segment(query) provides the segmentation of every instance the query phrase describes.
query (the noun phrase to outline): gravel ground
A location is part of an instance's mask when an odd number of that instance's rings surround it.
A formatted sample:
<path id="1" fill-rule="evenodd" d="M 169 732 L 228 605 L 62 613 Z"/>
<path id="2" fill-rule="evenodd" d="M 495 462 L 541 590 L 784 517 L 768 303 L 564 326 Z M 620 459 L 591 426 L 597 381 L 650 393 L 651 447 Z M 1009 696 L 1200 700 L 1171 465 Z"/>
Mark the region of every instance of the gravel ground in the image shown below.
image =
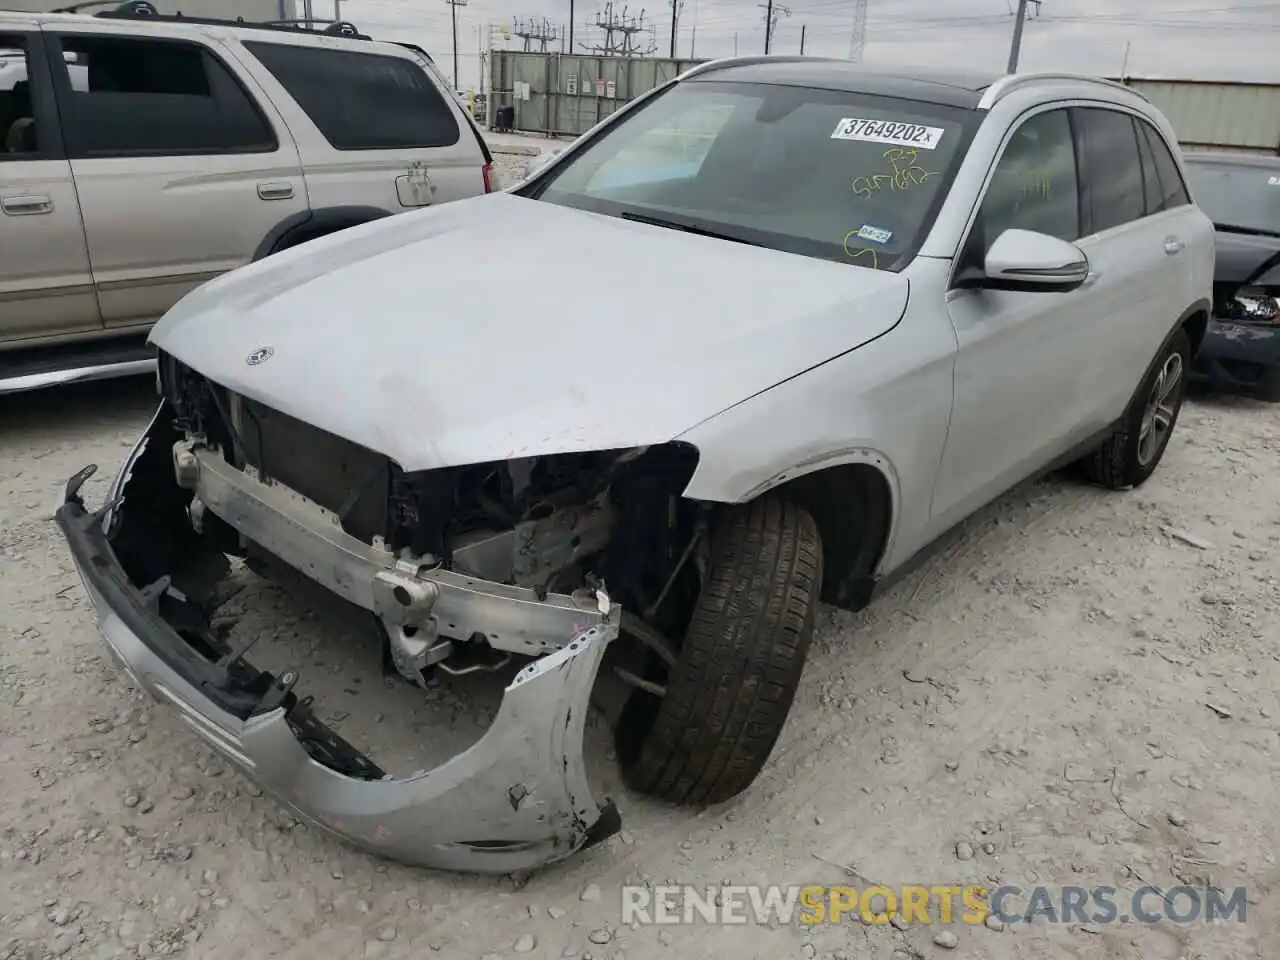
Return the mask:
<path id="1" fill-rule="evenodd" d="M 94 502 L 153 408 L 149 382 L 118 382 L 0 399 L 0 957 L 389 958 L 589 957 L 600 960 L 717 956 L 739 958 L 1066 958 L 1168 960 L 1280 958 L 1280 923 L 1276 906 L 1280 732 L 1279 427 L 1274 406 L 1209 400 L 1189 405 L 1159 473 L 1140 491 L 1114 495 L 1056 478 L 1023 487 L 969 521 L 935 559 L 858 616 L 825 609 L 791 720 L 762 779 L 735 803 L 699 814 L 665 808 L 622 791 L 601 722 L 588 729 L 588 760 L 599 786 L 618 798 L 626 831 L 598 849 L 529 878 L 480 879 L 417 871 L 377 861 L 297 822 L 220 762 L 170 714 L 155 708 L 109 667 L 71 562 L 49 518 L 66 477 L 90 460 L 104 467 L 87 492 Z M 951 950 L 934 944 L 937 929 L 862 926 L 622 928 L 618 887 L 626 881 L 838 883 L 841 872 L 813 853 L 886 884 L 956 882 L 1249 887 L 1246 923 L 956 928 Z M 428 698 L 384 688 L 360 635 L 316 601 L 244 575 L 236 629 L 264 632 L 263 661 L 306 656 L 304 671 L 343 732 L 393 767 L 474 738 L 498 695 L 493 684 L 448 685 Z"/>

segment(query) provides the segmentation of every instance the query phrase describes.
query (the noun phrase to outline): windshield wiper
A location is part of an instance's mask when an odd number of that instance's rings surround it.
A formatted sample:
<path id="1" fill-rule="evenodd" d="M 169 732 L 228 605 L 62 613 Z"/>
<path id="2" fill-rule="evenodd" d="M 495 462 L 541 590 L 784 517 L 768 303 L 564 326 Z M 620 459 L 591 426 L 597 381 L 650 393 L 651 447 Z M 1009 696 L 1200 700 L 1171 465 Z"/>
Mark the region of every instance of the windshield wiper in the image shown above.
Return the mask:
<path id="1" fill-rule="evenodd" d="M 1225 224 L 1215 222 L 1214 225 L 1215 230 L 1224 232 L 1258 236 L 1280 238 L 1280 231 L 1241 225 Z"/>
<path id="2" fill-rule="evenodd" d="M 624 211 L 619 215 L 622 219 L 680 231 L 696 235 L 729 241 L 754 246 L 764 245 L 738 236 L 728 234 L 696 225 L 629 211 Z"/>

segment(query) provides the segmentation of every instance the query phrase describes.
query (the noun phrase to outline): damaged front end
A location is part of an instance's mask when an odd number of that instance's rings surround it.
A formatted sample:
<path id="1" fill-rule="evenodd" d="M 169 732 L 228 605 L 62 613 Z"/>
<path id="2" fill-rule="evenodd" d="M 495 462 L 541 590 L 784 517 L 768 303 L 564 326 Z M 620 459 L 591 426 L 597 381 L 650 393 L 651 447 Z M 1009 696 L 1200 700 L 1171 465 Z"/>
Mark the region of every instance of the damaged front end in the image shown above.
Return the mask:
<path id="1" fill-rule="evenodd" d="M 58 517 L 114 658 L 154 698 L 173 707 L 200 736 L 300 815 L 373 852 L 416 865 L 496 874 L 555 862 L 618 831 L 620 818 L 611 802 L 597 803 L 587 782 L 582 745 L 589 698 L 607 647 L 619 634 L 623 610 L 604 588 L 611 568 L 628 584 L 653 583 L 653 573 L 631 569 L 626 557 L 647 556 L 637 538 L 655 531 L 627 529 L 636 496 L 677 496 L 694 465 L 688 448 L 615 451 L 547 464 L 548 458 L 406 474 L 385 458 L 234 395 L 162 357 L 165 398 L 154 420 L 120 472 L 102 510 L 89 512 L 78 493 L 93 467 L 71 479 Z M 395 779 L 326 725 L 294 688 L 305 663 L 273 674 L 250 665 L 252 641 L 232 647 L 210 625 L 217 582 L 230 557 L 281 562 L 371 615 L 389 670 L 422 687 L 439 671 L 446 675 L 498 669 L 514 656 L 528 660 L 505 689 L 496 717 L 480 740 L 435 769 Z M 683 507 L 670 513 L 673 530 L 686 524 Z"/>

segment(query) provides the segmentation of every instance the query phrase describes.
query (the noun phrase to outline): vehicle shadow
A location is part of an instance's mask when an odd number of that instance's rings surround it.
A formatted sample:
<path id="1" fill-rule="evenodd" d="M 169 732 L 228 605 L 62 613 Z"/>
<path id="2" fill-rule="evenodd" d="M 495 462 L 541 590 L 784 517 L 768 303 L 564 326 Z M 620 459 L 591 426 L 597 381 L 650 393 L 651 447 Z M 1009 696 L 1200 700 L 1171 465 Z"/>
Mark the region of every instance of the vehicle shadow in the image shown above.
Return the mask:
<path id="1" fill-rule="evenodd" d="M 44 440 L 57 439 L 64 434 L 83 431 L 91 427 L 116 427 L 129 425 L 148 415 L 157 405 L 155 382 L 152 376 L 135 376 L 73 384 L 19 393 L 0 395 L 0 438 L 10 441 L 22 441 L 24 436 Z"/>

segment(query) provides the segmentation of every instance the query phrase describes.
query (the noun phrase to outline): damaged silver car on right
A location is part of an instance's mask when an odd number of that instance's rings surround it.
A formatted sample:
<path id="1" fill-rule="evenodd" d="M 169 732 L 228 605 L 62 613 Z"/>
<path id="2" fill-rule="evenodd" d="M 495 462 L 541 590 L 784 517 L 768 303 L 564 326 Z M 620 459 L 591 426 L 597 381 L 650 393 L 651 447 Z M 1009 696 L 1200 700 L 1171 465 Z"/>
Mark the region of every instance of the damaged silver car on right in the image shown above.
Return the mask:
<path id="1" fill-rule="evenodd" d="M 83 502 L 84 470 L 71 479 L 58 518 L 112 651 L 135 680 L 256 781 L 318 824 L 375 852 L 422 865 L 504 873 L 564 858 L 619 829 L 619 810 L 587 782 L 583 725 L 607 653 L 619 764 L 630 787 L 679 804 L 708 805 L 739 795 L 760 775 L 782 731 L 804 667 L 820 598 L 852 610 L 948 529 L 1029 476 L 1071 461 L 1106 488 L 1136 487 L 1153 474 L 1174 432 L 1189 368 L 1209 318 L 1213 225 L 1179 190 L 1133 189 L 1133 183 L 1179 185 L 1184 177 L 1169 122 L 1141 96 L 1112 83 L 1072 75 L 891 75 L 832 59 L 769 57 L 709 62 L 630 104 L 510 190 L 382 220 L 293 248 L 213 281 L 184 298 L 154 329 L 163 402 L 98 509 Z M 220 581 L 239 559 L 268 575 L 300 572 L 365 617 L 392 672 L 410 685 L 514 665 L 495 719 L 479 741 L 436 768 L 396 777 L 325 725 L 297 684 L 308 663 L 271 673 L 253 666 L 255 637 L 233 644 L 210 626 Z M 475 284 L 477 263 L 502 264 L 501 282 Z"/>

